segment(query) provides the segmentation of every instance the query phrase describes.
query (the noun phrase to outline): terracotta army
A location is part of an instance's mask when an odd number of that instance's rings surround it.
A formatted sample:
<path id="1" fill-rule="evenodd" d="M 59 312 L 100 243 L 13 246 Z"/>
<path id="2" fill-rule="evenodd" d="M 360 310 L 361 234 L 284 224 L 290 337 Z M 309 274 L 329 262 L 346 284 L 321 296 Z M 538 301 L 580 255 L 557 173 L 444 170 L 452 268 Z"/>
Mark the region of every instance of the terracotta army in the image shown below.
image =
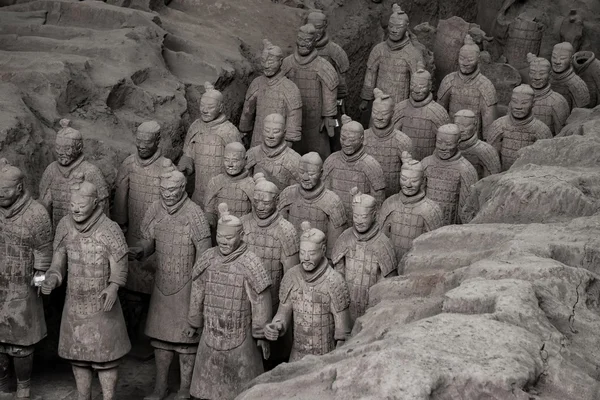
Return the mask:
<path id="1" fill-rule="evenodd" d="M 369 56 L 363 87 L 361 93 L 362 101 L 359 108 L 363 111 L 367 110 L 369 101 L 373 100 L 373 89 L 377 87 L 390 94 L 396 105 L 409 97 L 411 76 L 417 69 L 417 62 L 424 62 L 422 53 L 413 45 L 408 33 L 409 20 L 408 16 L 398 5 L 394 3 L 392 13 L 389 19 L 387 39 L 374 47 Z"/>
<path id="2" fill-rule="evenodd" d="M 500 154 L 503 172 L 508 170 L 516 160 L 518 150 L 531 144 L 540 139 L 548 139 L 553 137 L 549 127 L 533 116 L 533 106 L 534 90 L 528 85 L 520 85 L 514 89 L 509 106 L 509 114 L 500 118 L 493 123 L 489 131 L 489 138 L 488 142 L 495 147 Z"/>
<path id="3" fill-rule="evenodd" d="M 426 197 L 424 170 L 422 163 L 413 159 L 408 153 L 404 153 L 400 182 L 402 191 L 385 200 L 379 212 L 378 220 L 385 235 L 389 237 L 396 253 L 396 259 L 400 262 L 402 258 L 411 248 L 413 240 L 425 233 L 444 226 L 444 218 L 440 206 L 434 201 Z"/>
<path id="4" fill-rule="evenodd" d="M 62 218 L 69 213 L 70 191 L 70 181 L 76 173 L 83 173 L 86 180 L 94 184 L 97 189 L 100 203 L 103 209 L 108 212 L 108 202 L 109 190 L 102 173 L 96 166 L 85 160 L 83 153 L 83 138 L 80 131 L 70 128 L 70 120 L 64 119 L 60 121 L 62 129 L 57 134 L 54 149 L 57 161 L 50 164 L 45 170 L 40 182 L 39 191 L 39 201 L 49 210 L 54 230 Z"/>
<path id="5" fill-rule="evenodd" d="M 417 71 L 411 76 L 410 87 L 410 97 L 397 104 L 394 112 L 393 121 L 395 128 L 406 134 L 412 141 L 413 149 L 412 153 L 416 159 L 420 160 L 434 153 L 437 131 L 439 127 L 450 122 L 447 111 L 441 105 L 434 101 L 431 93 L 432 85 L 432 78 L 430 73 L 424 69 L 423 63 L 419 63 Z"/>
<path id="6" fill-rule="evenodd" d="M 298 179 L 298 166 L 300 158 L 299 154 L 287 146 L 284 140 L 285 130 L 285 118 L 279 114 L 271 114 L 266 117 L 264 121 L 263 142 L 261 146 L 254 147 L 249 150 L 247 154 L 247 168 L 254 173 L 262 172 L 268 180 L 276 184 L 281 191 L 286 187 L 297 183 Z"/>
<path id="7" fill-rule="evenodd" d="M 572 58 L 572 64 L 577 75 L 586 83 L 590 97 L 590 101 L 587 108 L 593 108 L 599 103 L 598 92 L 600 89 L 600 61 L 596 58 L 594 53 L 590 51 L 579 51 L 574 54 Z"/>
<path id="8" fill-rule="evenodd" d="M 383 171 L 386 184 L 385 194 L 387 198 L 399 191 L 399 179 L 401 163 L 401 155 L 403 151 L 412 151 L 413 144 L 411 139 L 405 134 L 399 130 L 395 129 L 392 120 L 395 104 L 390 96 L 376 88 L 374 91 L 375 99 L 372 106 L 372 114 L 370 128 L 364 131 L 364 145 L 366 153 L 370 155 L 377 160 Z"/>
<path id="9" fill-rule="evenodd" d="M 332 256 L 332 261 L 336 270 L 343 276 L 348 286 L 350 295 L 350 315 L 353 321 L 364 314 L 368 305 L 370 287 L 384 278 L 397 275 L 397 259 L 392 243 L 389 238 L 385 236 L 376 220 L 377 208 L 377 202 L 372 196 L 361 194 L 356 187 L 352 189 L 353 199 L 352 205 L 353 213 L 353 227 L 347 229 L 336 241 Z"/>
<path id="10" fill-rule="evenodd" d="M 195 356 L 199 340 L 199 335 L 189 336 L 183 332 L 187 329 L 187 313 L 190 303 L 193 266 L 200 261 L 202 254 L 211 247 L 209 227 L 201 207 L 189 199 L 185 191 L 186 179 L 182 172 L 176 171 L 166 171 L 160 178 L 160 198 L 148 208 L 141 226 L 142 240 L 128 250 L 132 258 L 140 259 L 157 252 L 156 273 L 145 332 L 155 350 L 156 375 L 154 391 L 144 400 L 163 400 L 168 394 L 167 377 L 174 353 L 178 353 L 180 368 L 180 386 L 176 399 L 188 399 Z"/>
<path id="11" fill-rule="evenodd" d="M 351 222 L 352 214 L 352 200 L 351 189 L 356 186 L 363 193 L 372 195 L 380 205 L 385 198 L 385 192 L 386 186 L 384 173 L 382 168 L 375 158 L 367 154 L 364 144 L 364 129 L 360 123 L 352 120 L 344 114 L 342 118 L 341 142 L 342 150 L 335 153 L 325 160 L 323 167 L 323 179 L 326 187 L 338 195 L 344 205 L 347 220 Z"/>
<path id="12" fill-rule="evenodd" d="M 9 384 L 9 365 L 12 357 L 17 383 L 16 399 L 30 399 L 30 381 L 33 364 L 33 354 L 35 346 L 47 334 L 42 299 L 37 294 L 37 288 L 50 264 L 52 256 L 52 226 L 47 210 L 39 203 L 31 198 L 23 185 L 24 175 L 19 168 L 10 165 L 3 157 L 0 161 L 0 274 L 2 281 L 0 289 L 0 312 L 2 316 L 0 324 L 0 393 L 7 393 Z"/>
<path id="13" fill-rule="evenodd" d="M 352 324 L 350 314 L 350 297 L 348 287 L 341 274 L 333 269 L 325 256 L 326 242 L 326 234 L 315 228 L 311 228 L 309 222 L 303 222 L 300 240 L 300 264 L 294 267 L 284 275 L 280 289 L 280 302 L 278 310 L 271 323 L 265 326 L 265 337 L 272 342 L 282 336 L 289 330 L 293 330 L 293 344 L 289 362 L 296 361 L 307 355 L 323 355 L 344 344 L 351 332 Z"/>
<path id="14" fill-rule="evenodd" d="M 93 372 L 97 371 L 104 400 L 114 400 L 120 360 L 131 348 L 120 303 L 118 299 L 118 289 L 124 286 L 127 278 L 127 247 L 126 240 L 118 224 L 107 217 L 103 212 L 98 191 L 93 183 L 85 181 L 83 173 L 79 172 L 73 176 L 70 201 L 70 215 L 64 217 L 57 226 L 54 239 L 52 264 L 42 285 L 42 293 L 47 295 L 67 280 L 67 293 L 61 320 L 58 355 L 70 361 L 75 379 L 79 400 L 90 400 Z"/>
<path id="15" fill-rule="evenodd" d="M 547 125 L 550 129 L 555 137 L 563 128 L 570 113 L 570 107 L 564 96 L 552 90 L 550 83 L 550 77 L 551 65 L 549 61 L 543 58 L 536 57 L 533 53 L 528 53 L 528 60 L 530 64 L 529 73 L 529 78 L 530 84 L 534 91 L 534 100 L 533 113 L 535 117 Z"/>
<path id="16" fill-rule="evenodd" d="M 302 132 L 302 100 L 300 92 L 296 84 L 282 74 L 281 68 L 283 60 L 283 53 L 280 47 L 274 45 L 265 38 L 261 57 L 262 75 L 253 80 L 247 91 L 239 126 L 244 135 L 252 134 L 251 147 L 262 144 L 263 121 L 267 115 L 275 113 L 282 115 L 286 118 L 285 139 L 288 145 L 300 141 Z"/>
<path id="17" fill-rule="evenodd" d="M 264 327 L 272 315 L 270 288 L 271 279 L 260 258 L 249 250 L 248 244 L 243 241 L 243 224 L 238 218 L 228 212 L 226 203 L 222 203 L 218 206 L 220 215 L 217 230 L 217 246 L 205 252 L 194 268 L 192 299 L 189 309 L 187 335 L 194 335 L 198 332 L 202 332 L 193 375 L 191 393 L 195 398 L 206 399 L 233 399 L 243 390 L 246 384 L 263 372 L 262 357 L 269 359 L 270 347 L 264 336 Z"/>
<path id="18" fill-rule="evenodd" d="M 563 42 L 554 46 L 551 59 L 552 65 L 552 71 L 550 77 L 550 84 L 552 89 L 565 97 L 569 105 L 569 110 L 576 108 L 583 108 L 587 107 L 590 101 L 590 95 L 586 84 L 574 71 L 571 61 L 574 51 L 573 46 L 567 42 Z"/>
<path id="19" fill-rule="evenodd" d="M 450 118 L 454 119 L 454 114 L 460 110 L 469 109 L 477 115 L 477 123 L 478 137 L 481 139 L 485 137 L 485 133 L 490 125 L 496 118 L 497 93 L 492 82 L 479 71 L 480 50 L 478 46 L 469 35 L 466 35 L 464 43 L 459 52 L 459 70 L 448 75 L 443 79 L 438 90 L 438 102 L 449 112 Z"/>
<path id="20" fill-rule="evenodd" d="M 458 145 L 460 137 L 460 128 L 454 124 L 447 124 L 439 127 L 436 144 L 436 149 L 433 155 L 426 157 L 422 162 L 427 185 L 426 197 L 438 203 L 442 211 L 444 225 L 457 224 L 467 220 L 463 212 L 463 208 L 471 191 L 471 186 L 477 182 L 477 172 L 471 163 L 463 157 L 458 149 Z"/>
<path id="21" fill-rule="evenodd" d="M 206 189 L 210 180 L 221 173 L 225 172 L 223 162 L 225 146 L 230 143 L 241 142 L 242 138 L 238 130 L 227 118 L 223 111 L 223 95 L 210 84 L 205 82 L 205 92 L 200 99 L 200 118 L 193 122 L 188 130 L 184 143 L 183 154 L 179 162 L 179 170 L 188 175 L 195 171 L 195 185 L 192 200 L 199 205 L 203 204 Z"/>
<path id="22" fill-rule="evenodd" d="M 470 110 L 459 110 L 454 117 L 454 123 L 460 128 L 460 140 L 458 146 L 461 153 L 475 168 L 479 179 L 501 172 L 501 164 L 498 152 L 493 146 L 479 139 L 476 133 L 476 115 Z"/>
<path id="23" fill-rule="evenodd" d="M 283 74 L 295 83 L 300 91 L 302 99 L 302 140 L 293 147 L 301 154 L 316 150 L 322 157 L 327 157 L 331 152 L 329 138 L 334 136 L 334 129 L 336 125 L 337 105 L 338 75 L 334 67 L 322 57 L 320 57 L 316 48 L 317 32 L 313 25 L 307 24 L 300 28 L 297 36 L 296 47 L 294 53 L 285 58 L 281 67 Z"/>
<path id="24" fill-rule="evenodd" d="M 303 221 L 308 221 L 311 225 L 320 230 L 326 235 L 327 241 L 326 255 L 329 259 L 336 240 L 347 227 L 347 220 L 343 203 L 337 194 L 326 188 L 322 179 L 323 171 L 323 161 L 317 152 L 310 152 L 301 157 L 299 168 L 299 183 L 285 188 L 280 195 L 278 207 L 283 217 L 293 224 L 297 232 L 301 234 L 300 226 Z"/>
<path id="25" fill-rule="evenodd" d="M 254 182 L 246 167 L 246 151 L 244 147 L 241 143 L 236 142 L 228 144 L 225 148 L 224 157 L 225 173 L 220 174 L 209 181 L 204 202 L 206 215 L 211 227 L 216 227 L 218 210 L 217 207 L 222 201 L 228 204 L 231 213 L 238 217 L 248 214 L 252 211 L 252 206 L 251 202 L 253 195 Z"/>

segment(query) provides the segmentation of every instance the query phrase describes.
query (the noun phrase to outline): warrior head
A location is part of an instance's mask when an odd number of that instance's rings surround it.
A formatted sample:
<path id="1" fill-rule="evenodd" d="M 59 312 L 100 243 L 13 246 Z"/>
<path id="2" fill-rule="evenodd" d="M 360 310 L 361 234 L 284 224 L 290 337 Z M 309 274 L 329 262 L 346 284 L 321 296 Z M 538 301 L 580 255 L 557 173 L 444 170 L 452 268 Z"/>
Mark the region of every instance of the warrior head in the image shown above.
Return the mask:
<path id="1" fill-rule="evenodd" d="M 373 89 L 374 95 L 374 99 L 372 109 L 371 123 L 375 128 L 380 129 L 384 129 L 388 127 L 391 123 L 394 112 L 395 103 L 392 97 L 388 94 L 383 93 L 383 91 L 377 88 Z"/>
<path id="2" fill-rule="evenodd" d="M 572 57 L 574 53 L 574 49 L 571 43 L 567 42 L 561 42 L 563 43 L 556 44 L 553 49 L 551 58 L 552 64 L 552 68 L 555 73 L 561 73 L 565 71 L 571 67 L 571 63 Z"/>
<path id="3" fill-rule="evenodd" d="M 475 135 L 476 131 L 476 124 L 477 120 L 474 112 L 468 109 L 464 109 L 457 112 L 454 116 L 454 123 L 459 127 L 460 133 L 460 141 L 465 141 L 471 138 Z"/>
<path id="4" fill-rule="evenodd" d="M 286 130 L 285 131 L 286 120 L 283 115 L 275 113 L 267 115 L 264 119 L 263 128 L 263 142 L 266 147 L 271 148 L 275 148 L 279 146 L 284 142 Z"/>
<path id="5" fill-rule="evenodd" d="M 323 161 L 319 154 L 315 152 L 309 152 L 301 157 L 299 165 L 299 170 L 300 184 L 303 189 L 309 191 L 315 189 L 321 182 L 321 178 L 323 170 Z"/>
<path id="6" fill-rule="evenodd" d="M 325 35 L 328 23 L 328 20 L 326 14 L 320 10 L 315 10 L 308 14 L 306 22 L 309 24 L 313 25 L 316 31 L 316 42 L 320 41 Z"/>
<path id="7" fill-rule="evenodd" d="M 146 121 L 139 125 L 136 132 L 136 142 L 135 142 L 138 154 L 141 159 L 149 159 L 155 154 L 159 147 L 160 139 L 160 125 L 155 121 Z"/>
<path id="8" fill-rule="evenodd" d="M 424 100 L 430 95 L 432 88 L 432 79 L 431 75 L 425 68 L 424 64 L 420 60 L 417 64 L 417 71 L 411 75 L 410 88 L 411 92 L 410 93 L 412 99 L 417 102 L 420 102 Z"/>
<path id="9" fill-rule="evenodd" d="M 271 77 L 277 74 L 280 70 L 283 59 L 283 53 L 280 47 L 274 45 L 267 39 L 263 39 L 263 50 L 261 56 L 261 65 L 263 70 L 263 74 L 268 77 Z"/>
<path id="10" fill-rule="evenodd" d="M 458 144 L 460 136 L 460 130 L 458 126 L 454 124 L 446 124 L 439 127 L 437 132 L 436 141 L 436 153 L 439 158 L 443 160 L 447 160 L 453 157 L 457 153 L 458 149 Z"/>
<path id="11" fill-rule="evenodd" d="M 353 120 L 348 116 L 344 114 L 341 118 L 342 122 L 342 125 L 340 137 L 340 142 L 343 153 L 349 156 L 355 154 L 363 147 L 364 141 L 364 127 L 358 122 Z"/>
<path id="12" fill-rule="evenodd" d="M 296 41 L 297 49 L 298 54 L 302 56 L 306 56 L 310 54 L 314 50 L 317 37 L 317 32 L 315 28 L 312 24 L 307 24 L 300 27 L 298 32 Z"/>
<path id="13" fill-rule="evenodd" d="M 528 53 L 527 58 L 529 65 L 529 78 L 531 87 L 535 89 L 542 89 L 549 85 L 550 72 L 552 68 L 551 64 L 547 59 L 538 57 L 531 53 Z"/>
<path id="14" fill-rule="evenodd" d="M 55 144 L 55 152 L 58 163 L 63 166 L 67 166 L 71 164 L 81 156 L 83 149 L 83 141 L 81 132 L 70 127 L 70 120 L 66 119 L 62 119 L 60 122 L 61 128 L 57 134 Z"/>
<path id="15" fill-rule="evenodd" d="M 359 233 L 365 233 L 372 227 L 376 220 L 377 201 L 374 197 L 360 192 L 357 187 L 353 187 L 351 190 L 352 197 L 353 225 L 355 230 Z"/>
<path id="16" fill-rule="evenodd" d="M 0 162 L 0 207 L 7 208 L 11 206 L 20 198 L 23 193 L 23 183 L 24 175 L 20 169 L 10 164 L 7 159 L 1 157 Z"/>
<path id="17" fill-rule="evenodd" d="M 513 118 L 521 120 L 526 118 L 530 116 L 532 112 L 533 108 L 534 91 L 530 86 L 525 84 L 522 84 L 513 89 L 513 90 L 509 104 L 510 111 Z"/>
<path id="18" fill-rule="evenodd" d="M 413 159 L 410 153 L 404 151 L 401 156 L 402 164 L 401 168 L 400 183 L 401 191 L 405 196 L 410 197 L 417 195 L 420 192 L 424 182 L 424 169 L 420 161 Z"/>
<path id="19" fill-rule="evenodd" d="M 160 177 L 160 191 L 161 199 L 166 206 L 172 206 L 180 202 L 186 193 L 185 189 L 187 181 L 185 175 L 176 169 L 170 159 L 165 159 L 162 166 L 166 170 Z"/>
<path id="20" fill-rule="evenodd" d="M 266 219 L 272 216 L 276 212 L 277 208 L 278 199 L 280 192 L 276 185 L 266 179 L 263 173 L 256 173 L 253 178 L 255 185 L 252 203 L 255 215 L 260 219 Z"/>
<path id="21" fill-rule="evenodd" d="M 389 19 L 388 28 L 388 36 L 390 40 L 394 42 L 398 42 L 404 40 L 408 29 L 409 21 L 408 15 L 403 11 L 399 5 L 394 3 L 392 7 L 393 11 Z"/>
<path id="22" fill-rule="evenodd" d="M 96 187 L 93 183 L 86 181 L 83 172 L 78 172 L 73 175 L 71 182 L 70 193 L 71 191 L 70 204 L 71 214 L 74 221 L 78 223 L 82 223 L 90 218 L 98 206 L 98 192 Z"/>
<path id="23" fill-rule="evenodd" d="M 219 251 L 222 255 L 226 256 L 238 249 L 242 241 L 243 227 L 241 220 L 235 216 L 229 213 L 228 207 L 226 203 L 221 203 L 218 205 L 219 217 L 216 234 L 216 240 Z"/>
<path id="24" fill-rule="evenodd" d="M 242 143 L 237 142 L 233 142 L 226 145 L 224 151 L 223 161 L 226 173 L 230 176 L 237 176 L 243 172 L 246 166 L 246 150 Z"/>
<path id="25" fill-rule="evenodd" d="M 306 272 L 312 272 L 320 265 L 325 256 L 326 246 L 326 236 L 320 229 L 312 228 L 308 220 L 301 223 L 302 233 L 300 237 L 300 245 L 299 256 L 302 267 Z"/>
<path id="26" fill-rule="evenodd" d="M 469 75 L 473 73 L 477 70 L 479 62 L 480 56 L 480 50 L 478 45 L 474 41 L 471 36 L 467 34 L 464 40 L 464 44 L 461 48 L 459 52 L 459 60 L 458 60 L 460 72 L 464 75 Z"/>
<path id="27" fill-rule="evenodd" d="M 200 108 L 201 118 L 203 122 L 210 122 L 218 118 L 222 114 L 223 110 L 223 96 L 221 92 L 215 89 L 213 85 L 208 82 L 204 82 L 205 92 L 202 96 L 200 102 Z"/>

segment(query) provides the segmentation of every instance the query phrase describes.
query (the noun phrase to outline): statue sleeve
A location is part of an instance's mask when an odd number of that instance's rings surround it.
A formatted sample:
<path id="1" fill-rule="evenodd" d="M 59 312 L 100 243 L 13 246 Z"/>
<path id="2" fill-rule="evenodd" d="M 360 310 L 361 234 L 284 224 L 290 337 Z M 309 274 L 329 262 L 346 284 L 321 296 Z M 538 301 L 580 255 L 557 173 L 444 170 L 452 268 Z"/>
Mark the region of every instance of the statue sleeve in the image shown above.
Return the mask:
<path id="1" fill-rule="evenodd" d="M 264 339 L 264 326 L 271 321 L 272 315 L 271 295 L 269 290 L 264 290 L 258 294 L 249 284 L 246 280 L 245 287 L 246 291 L 251 304 L 252 320 L 252 336 L 256 339 Z"/>
<path id="2" fill-rule="evenodd" d="M 425 232 L 430 232 L 436 229 L 440 228 L 444 226 L 444 217 L 442 212 L 438 204 L 433 201 L 428 200 L 430 207 L 430 211 L 424 219 L 425 225 Z"/>
<path id="3" fill-rule="evenodd" d="M 345 341 L 350 338 L 352 329 L 352 324 L 349 307 L 344 310 L 343 311 L 333 311 L 335 329 L 334 334 L 334 339 L 337 341 Z"/>
<path id="4" fill-rule="evenodd" d="M 480 142 L 479 145 L 482 151 L 481 158 L 484 165 L 484 177 L 486 177 L 501 172 L 501 162 L 497 150 L 492 146 L 484 142 Z"/>
<path id="5" fill-rule="evenodd" d="M 367 64 L 364 81 L 361 93 L 361 99 L 366 100 L 373 100 L 374 97 L 373 90 L 375 88 L 380 60 L 381 54 L 378 46 L 376 46 L 371 52 L 368 59 Z"/>
<path id="6" fill-rule="evenodd" d="M 53 163 L 47 167 L 42 176 L 39 186 L 39 197 L 38 201 L 45 207 L 50 215 L 52 214 L 52 203 L 51 186 L 53 175 L 52 171 L 53 167 Z"/>
<path id="7" fill-rule="evenodd" d="M 117 222 L 120 226 L 127 224 L 128 220 L 128 206 L 129 184 L 129 174 L 127 160 L 125 160 L 118 171 L 115 187 L 115 191 L 113 213 L 113 220 Z"/>
<path id="8" fill-rule="evenodd" d="M 285 140 L 289 142 L 297 142 L 301 140 L 302 131 L 301 127 L 302 123 L 302 108 L 289 109 L 286 120 L 286 131 Z"/>
<path id="9" fill-rule="evenodd" d="M 346 229 L 347 227 L 346 221 L 341 225 L 336 226 L 336 224 L 334 220 L 330 218 L 328 224 L 327 239 L 327 243 L 326 256 L 331 259 L 334 249 L 335 245 L 337 242 L 337 240 Z M 341 205 L 341 210 L 344 210 L 343 205 Z M 345 212 L 344 213 L 344 222 L 346 217 Z"/>
<path id="10" fill-rule="evenodd" d="M 451 88 L 452 84 L 453 74 L 450 74 L 443 78 L 443 79 L 439 86 L 437 96 L 438 96 L 437 103 L 441 105 L 444 109 L 449 110 L 449 106 L 451 95 Z"/>
<path id="11" fill-rule="evenodd" d="M 108 228 L 102 237 L 108 252 L 110 267 L 110 273 L 109 282 L 114 283 L 121 287 L 125 286 L 128 272 L 128 247 L 124 236 L 122 232 L 114 221 L 107 220 L 104 224 Z"/>
<path id="12" fill-rule="evenodd" d="M 52 225 L 47 211 L 40 205 L 33 201 L 34 211 L 32 217 L 32 224 L 36 233 L 34 236 L 34 269 L 37 271 L 45 271 L 49 269 L 52 259 Z"/>
<path id="13" fill-rule="evenodd" d="M 199 275 L 193 279 L 192 284 L 190 302 L 188 313 L 188 324 L 193 327 L 197 329 L 202 329 L 203 325 L 203 311 L 205 292 L 205 280 L 203 275 Z"/>
<path id="14" fill-rule="evenodd" d="M 486 133 L 490 127 L 497 118 L 497 108 L 496 104 L 490 105 L 486 105 L 485 102 L 482 106 L 481 115 L 481 121 L 482 125 L 481 127 L 482 133 L 484 138 L 486 138 Z"/>
<path id="15" fill-rule="evenodd" d="M 189 127 L 184 140 L 183 154 L 188 157 L 194 159 L 194 144 L 193 140 L 195 137 L 198 129 L 196 125 L 200 122 L 196 121 Z"/>
<path id="16" fill-rule="evenodd" d="M 292 321 L 293 309 L 291 296 L 290 296 L 293 289 L 294 282 L 292 277 L 293 273 L 286 273 L 283 277 L 281 283 L 279 293 L 279 297 L 280 301 L 277 312 L 272 321 L 274 323 L 280 322 L 283 326 L 283 334 L 287 331 L 291 325 Z"/>
<path id="17" fill-rule="evenodd" d="M 562 129 L 566 124 L 567 119 L 570 113 L 568 102 L 564 98 L 562 95 L 556 94 L 559 96 L 559 100 L 557 100 L 555 105 L 553 108 L 553 116 L 554 134 L 557 135 Z"/>
<path id="18" fill-rule="evenodd" d="M 338 81 L 337 74 L 332 66 L 328 62 L 324 61 L 323 65 L 331 69 L 327 75 L 333 75 L 331 76 L 326 76 L 321 79 L 321 88 L 322 104 L 321 117 L 335 117 L 337 114 L 337 88 L 339 84 Z M 331 80 L 331 82 L 325 82 L 325 79 Z"/>
<path id="19" fill-rule="evenodd" d="M 498 153 L 501 153 L 502 143 L 503 134 L 502 119 L 499 119 L 494 122 L 485 133 L 485 141 L 494 147 Z"/>
<path id="20" fill-rule="evenodd" d="M 239 124 L 239 130 L 245 133 L 250 132 L 253 130 L 255 114 L 256 110 L 257 98 L 259 87 L 258 78 L 253 80 L 248 89 L 246 95 Z"/>
<path id="21" fill-rule="evenodd" d="M 154 245 L 155 239 L 154 228 L 156 224 L 158 203 L 154 203 L 146 212 L 140 226 L 141 238 L 140 242 L 135 244 L 143 248 L 144 257 L 147 257 L 154 253 L 155 250 Z"/>
<path id="22" fill-rule="evenodd" d="M 476 184 L 478 179 L 477 173 L 474 167 L 464 158 L 465 163 L 464 164 L 463 171 L 461 175 L 461 181 L 459 197 L 459 206 L 458 211 L 459 217 L 461 221 L 468 222 L 468 217 L 465 213 L 464 210 L 467 200 L 470 195 L 472 190 L 472 186 Z"/>
<path id="23" fill-rule="evenodd" d="M 53 255 L 51 264 L 46 274 L 47 277 L 54 275 L 58 278 L 58 286 L 61 285 L 67 272 L 67 253 L 66 246 L 67 228 L 68 219 L 63 218 L 57 226 L 53 244 Z"/>

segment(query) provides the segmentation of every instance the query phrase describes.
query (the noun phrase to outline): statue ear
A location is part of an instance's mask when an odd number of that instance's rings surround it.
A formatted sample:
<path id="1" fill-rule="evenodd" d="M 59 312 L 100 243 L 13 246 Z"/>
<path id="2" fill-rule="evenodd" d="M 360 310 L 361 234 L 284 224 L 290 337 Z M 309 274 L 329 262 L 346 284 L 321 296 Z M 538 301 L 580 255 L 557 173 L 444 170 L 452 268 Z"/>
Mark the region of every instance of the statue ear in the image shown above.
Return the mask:
<path id="1" fill-rule="evenodd" d="M 97 197 L 93 199 L 93 204 L 95 209 L 98 205 L 98 199 Z"/>
<path id="2" fill-rule="evenodd" d="M 17 191 L 20 193 L 24 192 L 23 191 L 23 184 L 21 181 L 17 186 Z"/>

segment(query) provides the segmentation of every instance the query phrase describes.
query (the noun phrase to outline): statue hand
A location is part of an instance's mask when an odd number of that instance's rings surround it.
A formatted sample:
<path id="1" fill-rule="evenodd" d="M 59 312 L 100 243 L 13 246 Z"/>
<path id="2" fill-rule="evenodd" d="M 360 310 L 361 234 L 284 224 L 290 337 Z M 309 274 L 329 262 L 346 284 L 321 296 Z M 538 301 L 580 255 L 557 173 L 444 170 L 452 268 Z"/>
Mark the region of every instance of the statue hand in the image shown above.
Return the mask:
<path id="1" fill-rule="evenodd" d="M 115 283 L 110 283 L 108 287 L 102 291 L 98 298 L 101 300 L 104 298 L 104 302 L 103 311 L 106 312 L 110 312 L 115 303 L 117 299 L 118 295 L 118 287 Z"/>
<path id="2" fill-rule="evenodd" d="M 262 350 L 263 358 L 266 360 L 270 358 L 270 344 L 266 340 L 262 340 L 260 339 L 258 340 L 257 341 L 257 346 L 261 348 Z"/>
<path id="3" fill-rule="evenodd" d="M 279 337 L 280 332 L 283 328 L 283 324 L 280 322 L 273 322 L 268 324 L 267 324 L 264 329 L 265 338 L 270 341 L 276 341 Z"/>
<path id="4" fill-rule="evenodd" d="M 138 246 L 133 246 L 135 247 L 129 247 L 128 252 L 128 259 L 131 260 L 139 260 L 142 258 L 143 254 L 143 248 Z"/>
<path id="5" fill-rule="evenodd" d="M 191 326 L 188 326 L 188 327 L 184 329 L 184 335 L 189 338 L 192 338 L 197 333 L 197 329 Z"/>
<path id="6" fill-rule="evenodd" d="M 183 155 L 180 160 L 178 164 L 177 169 L 185 175 L 187 176 L 192 174 L 194 170 L 193 160 L 190 157 Z"/>
<path id="7" fill-rule="evenodd" d="M 363 112 L 367 111 L 369 103 L 369 101 L 367 100 L 362 100 L 359 106 L 360 111 Z"/>
<path id="8" fill-rule="evenodd" d="M 58 284 L 58 279 L 55 275 L 51 275 L 46 278 L 42 284 L 41 289 L 42 294 L 47 295 L 49 295 L 52 291 Z"/>

